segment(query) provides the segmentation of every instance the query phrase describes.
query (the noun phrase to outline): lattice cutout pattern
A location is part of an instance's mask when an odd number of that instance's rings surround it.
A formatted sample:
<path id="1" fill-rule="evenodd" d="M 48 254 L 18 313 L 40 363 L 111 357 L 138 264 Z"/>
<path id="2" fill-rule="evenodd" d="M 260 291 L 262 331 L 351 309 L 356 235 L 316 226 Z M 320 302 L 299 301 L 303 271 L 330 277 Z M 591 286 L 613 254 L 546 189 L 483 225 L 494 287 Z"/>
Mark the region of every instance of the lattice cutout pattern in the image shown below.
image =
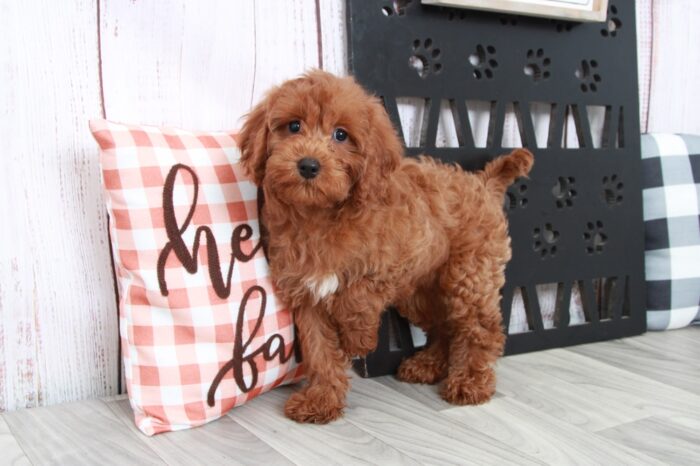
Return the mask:
<path id="1" fill-rule="evenodd" d="M 540 284 L 533 286 L 515 288 L 509 311 L 504 314 L 508 319 L 506 324 L 510 334 L 515 334 L 594 323 L 607 320 L 629 318 L 623 311 L 629 308 L 625 304 L 630 300 L 627 295 L 626 278 L 606 277 L 585 281 L 577 281 L 570 283 L 558 283 Z"/>
<path id="2" fill-rule="evenodd" d="M 561 106 L 557 103 L 531 102 L 527 107 L 519 102 L 505 102 L 503 109 L 496 101 L 461 101 L 453 98 L 441 99 L 439 109 L 431 112 L 432 99 L 417 97 L 397 97 L 394 102 L 386 102 L 388 108 L 397 107 L 404 139 L 407 147 L 442 148 L 510 148 L 514 147 L 588 149 L 624 149 L 623 129 L 620 123 L 622 116 L 622 107 L 593 105 L 581 106 L 574 104 Z M 494 136 L 497 130 L 501 137 L 498 145 Z"/>

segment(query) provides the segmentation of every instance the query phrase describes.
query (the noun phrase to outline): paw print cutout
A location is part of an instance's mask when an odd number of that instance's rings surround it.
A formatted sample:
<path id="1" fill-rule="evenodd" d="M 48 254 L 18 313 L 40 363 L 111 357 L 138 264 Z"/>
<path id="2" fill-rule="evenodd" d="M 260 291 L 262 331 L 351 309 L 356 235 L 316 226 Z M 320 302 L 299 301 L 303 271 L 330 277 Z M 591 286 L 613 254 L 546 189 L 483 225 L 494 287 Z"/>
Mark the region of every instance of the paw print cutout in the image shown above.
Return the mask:
<path id="1" fill-rule="evenodd" d="M 618 10 L 616 6 L 611 4 L 609 8 L 608 20 L 605 28 L 601 30 L 601 35 L 604 37 L 616 37 L 618 30 L 622 27 L 622 23 L 617 15 L 618 14 Z"/>
<path id="2" fill-rule="evenodd" d="M 466 12 L 462 11 L 457 12 L 456 10 L 452 8 L 447 8 L 448 14 L 448 19 L 449 21 L 458 20 L 464 20 L 467 16 Z"/>
<path id="3" fill-rule="evenodd" d="M 597 254 L 602 253 L 604 246 L 607 241 L 607 237 L 603 230 L 603 224 L 600 220 L 595 222 L 588 222 L 586 226 L 586 231 L 582 234 L 586 244 L 586 250 L 588 254 Z"/>
<path id="4" fill-rule="evenodd" d="M 574 23 L 571 22 L 552 20 L 549 21 L 554 25 L 556 30 L 558 33 L 567 32 L 571 31 L 573 27 Z"/>
<path id="5" fill-rule="evenodd" d="M 598 64 L 596 60 L 582 60 L 579 68 L 575 71 L 575 75 L 581 82 L 580 88 L 584 92 L 597 92 L 599 84 L 602 80 L 601 76 L 597 72 Z"/>
<path id="6" fill-rule="evenodd" d="M 381 10 L 383 15 L 388 17 L 395 14 L 399 16 L 404 16 L 406 13 L 406 9 L 413 0 L 395 0 L 389 5 L 383 6 Z"/>
<path id="7" fill-rule="evenodd" d="M 556 183 L 552 189 L 552 193 L 556 200 L 556 205 L 559 209 L 567 207 L 572 207 L 574 198 L 576 198 L 577 194 L 576 190 L 574 189 L 575 179 L 574 177 L 559 177 Z"/>
<path id="8" fill-rule="evenodd" d="M 534 241 L 533 246 L 533 250 L 540 253 L 541 257 L 545 258 L 548 256 L 553 256 L 557 253 L 557 248 L 556 244 L 559 239 L 559 232 L 553 229 L 551 224 L 548 223 L 541 227 L 538 227 L 533 230 L 533 237 Z"/>
<path id="9" fill-rule="evenodd" d="M 440 48 L 434 48 L 432 39 L 428 38 L 423 41 L 419 39 L 414 40 L 412 49 L 414 53 L 409 59 L 409 66 L 417 72 L 420 77 L 424 79 L 428 77 L 431 73 L 438 74 L 442 71 L 442 64 L 439 62 L 441 53 Z"/>
<path id="10" fill-rule="evenodd" d="M 602 180 L 603 188 L 602 196 L 606 203 L 611 207 L 621 204 L 623 200 L 623 192 L 624 184 L 619 180 L 617 175 L 614 174 L 610 176 L 604 176 Z"/>
<path id="11" fill-rule="evenodd" d="M 530 77 L 536 82 L 543 80 L 549 79 L 550 75 L 550 71 L 548 70 L 551 60 L 549 57 L 544 56 L 544 50 L 540 48 L 536 50 L 532 49 L 527 51 L 527 58 L 528 62 L 523 70 L 525 74 Z"/>
<path id="12" fill-rule="evenodd" d="M 507 193 L 507 204 L 506 206 L 508 210 L 514 210 L 519 207 L 524 209 L 527 205 L 528 199 L 526 195 L 528 188 L 527 183 L 520 181 L 511 186 Z"/>
<path id="13" fill-rule="evenodd" d="M 476 48 L 476 52 L 469 56 L 469 62 L 474 67 L 473 76 L 478 80 L 483 78 L 488 79 L 492 79 L 494 75 L 494 70 L 498 67 L 498 63 L 495 57 L 496 49 L 491 45 L 486 46 L 479 44 Z"/>

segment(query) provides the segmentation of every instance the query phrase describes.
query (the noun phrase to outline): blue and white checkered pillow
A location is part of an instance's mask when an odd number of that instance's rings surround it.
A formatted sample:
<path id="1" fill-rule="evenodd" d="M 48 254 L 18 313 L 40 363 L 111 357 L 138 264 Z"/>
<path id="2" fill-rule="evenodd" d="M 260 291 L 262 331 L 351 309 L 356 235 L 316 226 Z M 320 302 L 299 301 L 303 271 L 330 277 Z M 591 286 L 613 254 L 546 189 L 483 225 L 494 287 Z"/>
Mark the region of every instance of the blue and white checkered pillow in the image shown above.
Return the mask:
<path id="1" fill-rule="evenodd" d="M 649 330 L 659 330 L 683 327 L 700 318 L 700 136 L 665 134 L 648 134 L 642 136 L 642 148 L 644 191 L 643 196 L 646 237 L 647 323 Z"/>

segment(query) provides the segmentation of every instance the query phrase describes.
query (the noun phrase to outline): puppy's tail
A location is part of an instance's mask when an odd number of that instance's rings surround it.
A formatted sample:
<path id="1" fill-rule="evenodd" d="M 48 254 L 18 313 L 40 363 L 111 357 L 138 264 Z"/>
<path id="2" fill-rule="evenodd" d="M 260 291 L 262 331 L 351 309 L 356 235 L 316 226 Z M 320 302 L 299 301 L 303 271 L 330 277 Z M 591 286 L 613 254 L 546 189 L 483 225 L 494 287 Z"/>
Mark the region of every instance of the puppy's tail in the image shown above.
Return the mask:
<path id="1" fill-rule="evenodd" d="M 520 148 L 512 151 L 510 154 L 498 157 L 488 163 L 480 174 L 488 187 L 502 195 L 505 191 L 514 181 L 518 177 L 526 176 L 530 171 L 534 162 L 534 156 L 529 150 Z"/>

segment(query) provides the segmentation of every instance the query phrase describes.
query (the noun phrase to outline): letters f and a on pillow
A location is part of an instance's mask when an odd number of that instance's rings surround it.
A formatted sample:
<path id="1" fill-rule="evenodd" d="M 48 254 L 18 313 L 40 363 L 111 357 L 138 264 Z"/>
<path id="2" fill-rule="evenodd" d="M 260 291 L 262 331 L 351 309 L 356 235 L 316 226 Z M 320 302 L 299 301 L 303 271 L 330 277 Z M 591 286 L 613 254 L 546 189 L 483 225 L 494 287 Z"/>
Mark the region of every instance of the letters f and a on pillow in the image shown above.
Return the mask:
<path id="1" fill-rule="evenodd" d="M 127 388 L 138 428 L 147 435 L 197 426 L 222 416 L 231 408 L 281 384 L 297 381 L 302 373 L 295 350 L 293 320 L 287 309 L 275 297 L 260 237 L 257 188 L 241 171 L 235 132 L 208 133 L 121 124 L 100 120 L 90 122 L 91 130 L 101 149 L 100 159 L 106 198 L 119 298 L 119 321 Z"/>

